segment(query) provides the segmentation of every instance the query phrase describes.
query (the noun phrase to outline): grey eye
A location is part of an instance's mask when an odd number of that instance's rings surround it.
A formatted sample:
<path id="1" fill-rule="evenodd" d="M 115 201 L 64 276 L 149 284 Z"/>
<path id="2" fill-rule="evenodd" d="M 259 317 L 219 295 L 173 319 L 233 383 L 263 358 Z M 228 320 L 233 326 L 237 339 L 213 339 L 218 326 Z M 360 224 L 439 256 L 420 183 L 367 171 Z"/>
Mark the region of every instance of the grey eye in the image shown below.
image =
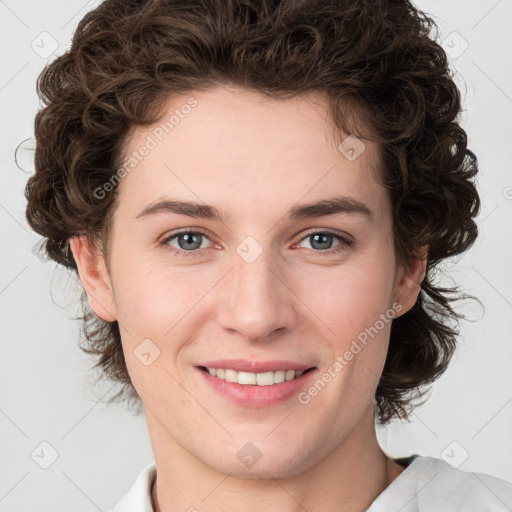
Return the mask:
<path id="1" fill-rule="evenodd" d="M 316 234 L 311 234 L 302 239 L 310 241 L 310 248 L 317 250 L 324 250 L 329 249 L 333 246 L 333 242 L 335 238 L 341 239 L 337 236 L 329 233 L 314 233 Z"/>

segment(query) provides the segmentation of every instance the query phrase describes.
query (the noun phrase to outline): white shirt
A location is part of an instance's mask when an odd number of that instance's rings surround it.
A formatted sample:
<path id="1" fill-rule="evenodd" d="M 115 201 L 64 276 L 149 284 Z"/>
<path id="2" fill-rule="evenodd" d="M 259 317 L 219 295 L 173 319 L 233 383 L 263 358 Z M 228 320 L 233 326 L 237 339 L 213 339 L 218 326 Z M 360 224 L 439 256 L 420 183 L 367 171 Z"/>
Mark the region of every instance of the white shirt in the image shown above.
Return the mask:
<path id="1" fill-rule="evenodd" d="M 484 511 L 501 512 L 512 512 L 512 483 L 486 474 L 469 472 L 453 468 L 442 459 L 416 455 L 408 458 L 409 464 L 395 480 L 376 498 L 366 512 L 480 512 Z M 129 491 L 110 512 L 154 512 L 151 502 L 151 488 L 156 475 L 156 467 L 154 462 L 143 469 Z M 405 459 L 393 459 L 397 462 Z"/>

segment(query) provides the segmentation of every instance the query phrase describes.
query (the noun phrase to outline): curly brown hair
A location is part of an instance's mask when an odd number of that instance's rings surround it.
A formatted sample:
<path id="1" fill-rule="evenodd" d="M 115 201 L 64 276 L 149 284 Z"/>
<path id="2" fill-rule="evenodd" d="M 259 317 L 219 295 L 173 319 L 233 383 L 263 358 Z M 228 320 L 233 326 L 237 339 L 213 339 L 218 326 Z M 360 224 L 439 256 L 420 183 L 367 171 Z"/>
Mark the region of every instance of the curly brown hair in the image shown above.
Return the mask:
<path id="1" fill-rule="evenodd" d="M 443 288 L 433 283 L 441 261 L 471 248 L 477 236 L 476 216 L 481 205 L 473 180 L 478 171 L 477 159 L 467 148 L 467 137 L 457 120 L 461 107 L 460 93 L 454 83 L 444 50 L 437 42 L 437 27 L 434 20 L 405 0 L 187 0 L 107 0 L 83 18 L 75 31 L 70 49 L 47 65 L 38 78 L 38 92 L 44 105 L 35 118 L 35 173 L 26 184 L 26 217 L 31 227 L 46 239 L 45 248 L 49 258 L 76 271 L 76 265 L 66 249 L 70 236 L 86 235 L 92 246 L 103 251 L 108 265 L 109 240 L 118 189 L 99 199 L 95 191 L 111 179 L 121 162 L 123 144 L 131 128 L 157 122 L 164 102 L 173 94 L 201 90 L 223 84 L 233 84 L 276 98 L 321 91 L 328 99 L 329 111 L 338 129 L 377 141 L 382 163 L 379 178 L 391 196 L 395 254 L 400 264 L 412 261 L 420 247 L 428 245 L 427 271 L 417 300 L 412 309 L 392 322 L 389 351 L 375 397 L 378 420 L 385 424 L 395 417 L 406 418 L 428 387 L 446 369 L 454 351 L 462 315 L 454 310 L 451 302 L 461 298 L 457 288 Z M 111 399 L 141 402 L 131 382 L 125 363 L 118 323 L 101 320 L 91 310 L 84 291 L 82 296 L 84 351 L 95 355 L 102 376 L 121 384 L 121 391 Z"/>

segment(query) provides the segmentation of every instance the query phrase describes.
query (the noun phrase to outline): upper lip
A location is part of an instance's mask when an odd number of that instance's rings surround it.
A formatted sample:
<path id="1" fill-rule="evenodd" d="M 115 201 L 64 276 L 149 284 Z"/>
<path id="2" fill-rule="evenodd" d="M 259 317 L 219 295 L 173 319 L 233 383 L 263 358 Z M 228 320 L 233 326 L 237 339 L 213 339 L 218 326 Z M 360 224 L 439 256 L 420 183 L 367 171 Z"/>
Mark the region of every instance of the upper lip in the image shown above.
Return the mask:
<path id="1" fill-rule="evenodd" d="M 207 361 L 197 366 L 202 366 L 210 368 L 223 369 L 232 369 L 236 371 L 242 371 L 254 373 L 259 373 L 282 370 L 304 370 L 314 367 L 311 365 L 302 364 L 287 360 L 277 360 L 259 361 L 243 359 L 225 359 L 221 360 Z"/>

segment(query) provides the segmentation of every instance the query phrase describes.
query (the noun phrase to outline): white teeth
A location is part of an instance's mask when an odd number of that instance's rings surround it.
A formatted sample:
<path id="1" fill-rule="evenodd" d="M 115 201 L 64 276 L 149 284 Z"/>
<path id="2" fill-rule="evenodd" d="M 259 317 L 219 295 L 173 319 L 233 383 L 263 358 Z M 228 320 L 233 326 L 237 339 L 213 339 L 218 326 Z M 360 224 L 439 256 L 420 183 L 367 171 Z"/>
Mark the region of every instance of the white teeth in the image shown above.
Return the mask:
<path id="1" fill-rule="evenodd" d="M 274 372 L 274 383 L 281 383 L 285 381 L 285 375 L 286 373 L 283 369 L 282 371 L 278 371 Z"/>
<path id="2" fill-rule="evenodd" d="M 264 386 L 273 385 L 275 382 L 275 372 L 270 371 L 268 372 L 261 373 L 255 374 L 251 374 L 256 376 L 256 380 L 255 384 L 259 385 L 260 386 Z"/>
<path id="3" fill-rule="evenodd" d="M 256 374 L 247 372 L 240 371 L 239 373 L 238 371 L 238 383 L 241 384 L 255 385 L 256 383 L 257 378 Z"/>
<path id="4" fill-rule="evenodd" d="M 255 373 L 242 371 L 238 372 L 231 369 L 226 369 L 206 368 L 209 374 L 220 379 L 230 382 L 236 382 L 243 385 L 250 385 L 267 386 L 293 380 L 294 379 L 300 377 L 304 372 L 304 370 L 287 370 L 271 371 L 260 373 Z"/>
<path id="5" fill-rule="evenodd" d="M 237 372 L 234 370 L 230 369 L 226 369 L 225 372 L 225 380 L 229 382 L 238 382 L 238 372 Z"/>

